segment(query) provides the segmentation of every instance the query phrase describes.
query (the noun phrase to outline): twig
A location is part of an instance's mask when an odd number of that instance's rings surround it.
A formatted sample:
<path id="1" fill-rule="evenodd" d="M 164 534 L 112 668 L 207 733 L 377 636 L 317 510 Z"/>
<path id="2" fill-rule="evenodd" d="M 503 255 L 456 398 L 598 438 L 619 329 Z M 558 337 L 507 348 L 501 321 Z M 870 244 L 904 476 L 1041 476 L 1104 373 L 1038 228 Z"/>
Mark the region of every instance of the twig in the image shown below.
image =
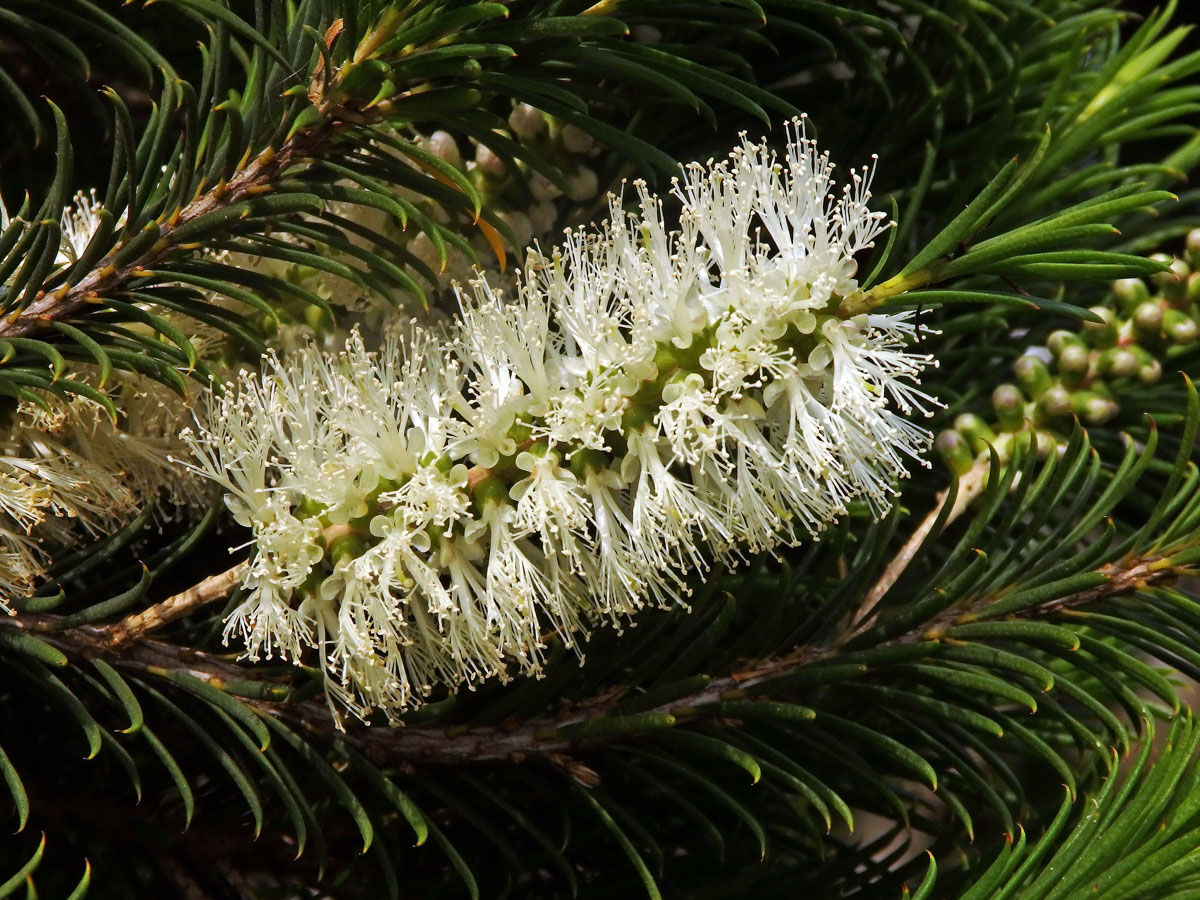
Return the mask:
<path id="1" fill-rule="evenodd" d="M 861 631 L 878 604 L 905 571 L 932 530 L 943 510 L 950 495 L 949 489 L 938 492 L 936 504 L 892 559 L 871 589 L 849 623 L 852 637 Z M 943 528 L 957 519 L 981 493 L 990 468 L 990 456 L 976 461 L 972 468 L 959 478 L 953 504 L 943 524 Z"/>
<path id="2" fill-rule="evenodd" d="M 499 725 L 464 729 L 461 723 L 442 726 L 369 727 L 351 724 L 340 738 L 378 762 L 423 763 L 429 765 L 525 761 L 560 765 L 580 750 L 605 743 L 613 738 L 566 738 L 557 733 L 561 726 L 604 719 L 625 694 L 621 690 L 603 693 L 603 702 L 594 698 L 576 703 L 551 716 L 541 716 Z M 210 654 L 146 637 L 115 652 L 106 629 L 92 625 L 58 631 L 54 627 L 61 616 L 26 614 L 0 620 L 0 626 L 27 630 L 68 655 L 85 658 L 102 657 L 121 668 L 160 676 L 169 671 L 184 672 L 219 688 L 228 682 L 255 680 L 256 671 Z M 836 656 L 842 651 L 836 646 L 803 646 L 786 655 L 765 660 L 748 669 L 712 679 L 704 688 L 643 713 L 670 713 L 683 720 L 707 704 L 753 696 L 756 685 Z M 1105 584 L 1057 598 L 1020 614 L 1027 618 L 1046 613 L 1063 615 L 1086 604 L 1190 573 L 1175 568 L 1154 566 L 1154 558 L 1133 557 L 1100 568 L 1109 578 Z M 262 715 L 269 715 L 318 735 L 334 735 L 340 729 L 326 703 L 319 698 L 284 704 L 245 697 L 241 700 Z M 939 639 L 938 631 L 987 604 L 991 598 L 983 598 L 971 609 L 953 609 L 888 641 L 884 647 Z"/>
<path id="3" fill-rule="evenodd" d="M 107 628 L 107 642 L 111 649 L 115 650 L 171 622 L 190 614 L 204 605 L 226 598 L 245 574 L 250 562 L 244 561 L 221 573 L 207 578 L 195 585 L 137 614 L 130 616 Z"/>

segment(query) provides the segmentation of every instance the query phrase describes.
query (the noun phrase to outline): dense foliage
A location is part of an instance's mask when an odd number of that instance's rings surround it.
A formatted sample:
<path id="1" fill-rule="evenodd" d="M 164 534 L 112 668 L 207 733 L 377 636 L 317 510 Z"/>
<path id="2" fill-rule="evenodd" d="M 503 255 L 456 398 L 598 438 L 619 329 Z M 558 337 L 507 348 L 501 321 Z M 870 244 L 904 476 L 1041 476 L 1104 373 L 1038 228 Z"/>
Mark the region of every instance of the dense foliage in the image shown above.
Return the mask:
<path id="1" fill-rule="evenodd" d="M 1200 52 L 1176 3 L 1151 13 L 1109 0 L 511 0 L 164 0 L 0 0 L 0 607 L 0 817 L 0 897 L 655 897 L 1180 898 L 1200 895 L 1200 791 L 1193 683 L 1200 678 L 1200 399 L 1191 381 L 1200 373 Z M 442 484 L 447 512 L 423 521 L 408 573 L 381 556 L 359 581 L 393 604 L 418 564 L 444 564 L 458 546 L 479 577 L 471 647 L 451 646 L 453 608 L 418 640 L 393 605 L 357 630 L 336 617 L 351 607 L 349 568 L 384 543 L 417 485 Z M 427 436 L 400 469 L 357 465 L 354 509 L 331 502 L 348 450 L 413 426 Z M 567 497 L 586 483 L 594 513 L 560 526 L 520 505 L 543 469 Z M 525 406 L 507 407 L 511 358 L 527 354 L 540 327 L 558 392 L 521 373 Z M 843 404 L 846 347 L 896 367 L 858 384 L 860 405 Z M 853 193 L 827 201 L 821 158 L 784 124 L 800 117 Z M 417 687 L 394 692 L 376 665 L 383 636 Z M 301 633 L 282 649 L 260 600 L 265 592 Z M 827 415 L 806 468 L 792 431 Z M 929 418 L 907 408 L 894 374 L 918 380 Z M 778 399 L 802 355 L 812 393 Z M 559 428 L 583 397 L 602 428 Z M 484 560 L 508 559 L 506 612 Z M 425 592 L 449 598 L 454 575 L 432 574 Z M 718 166 L 743 132 L 766 140 Z M 807 230 L 829 208 L 836 239 Z M 662 411 L 703 395 L 671 424 Z"/>

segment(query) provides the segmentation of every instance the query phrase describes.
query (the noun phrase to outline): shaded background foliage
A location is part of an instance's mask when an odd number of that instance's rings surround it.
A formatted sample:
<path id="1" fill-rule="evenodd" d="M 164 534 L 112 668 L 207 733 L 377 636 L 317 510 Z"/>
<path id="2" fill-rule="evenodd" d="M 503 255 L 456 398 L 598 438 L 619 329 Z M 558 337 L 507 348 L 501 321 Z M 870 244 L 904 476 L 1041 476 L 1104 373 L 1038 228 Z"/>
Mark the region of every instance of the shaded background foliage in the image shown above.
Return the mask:
<path id="1" fill-rule="evenodd" d="M 905 883 L 920 896 L 994 897 L 1017 871 L 1018 896 L 1080 896 L 1103 871 L 1176 870 L 1177 880 L 1146 896 L 1191 896 L 1196 824 L 1187 769 L 1194 728 L 1152 657 L 1192 677 L 1200 674 L 1200 622 L 1194 597 L 1166 577 L 1191 570 L 1200 536 L 1194 444 L 1196 409 L 1191 385 L 1169 373 L 1160 383 L 1124 394 L 1116 419 L 1063 433 L 1063 455 L 1040 461 L 1028 452 L 991 460 L 991 487 L 966 515 L 925 545 L 889 594 L 873 627 L 847 642 L 847 623 L 917 519 L 952 479 L 942 468 L 916 473 L 893 512 L 878 523 L 856 514 L 819 542 L 698 581 L 693 609 L 649 612 L 627 631 L 594 636 L 582 667 L 560 646 L 546 678 L 437 699 L 401 729 L 332 729 L 311 675 L 283 666 L 236 670 L 210 610 L 113 657 L 87 627 L 64 630 L 39 615 L 80 614 L 101 624 L 206 576 L 242 535 L 217 529 L 219 508 L 201 523 L 143 530 L 144 522 L 58 563 L 60 584 L 19 606 L 21 627 L 3 629 L 0 743 L 14 822 L 29 821 L 0 851 L 18 894 L 42 832 L 48 843 L 35 877 L 39 897 L 70 896 L 90 859 L 93 896 L 295 897 L 578 896 L 897 896 Z M 1138 31 L 1137 21 L 1109 19 L 1106 2 L 1009 3 L 994 17 L 967 3 L 794 3 L 771 4 L 763 27 L 753 4 L 636 4 L 620 10 L 704 62 L 781 98 L 765 117 L 777 123 L 788 106 L 808 112 L 824 147 L 847 168 L 880 153 L 877 197 L 895 197 L 902 227 L 879 281 L 901 270 L 1017 152 L 1027 161 L 1042 132 L 1036 119 L 1060 75 L 1046 60 L 1090 70 Z M 69 188 L 106 187 L 113 121 L 94 88 L 114 85 L 139 129 L 150 122 L 157 77 L 121 48 L 42 4 L 9 3 L 4 9 L 61 28 L 75 54 L 42 31 L 5 30 L 0 63 L 42 124 L 41 142 L 11 96 L 0 122 L 0 191 L 10 209 L 55 187 L 53 121 L 32 98 L 46 93 L 63 111 L 76 152 Z M 1179 204 L 1123 214 L 1112 249 L 1178 251 L 1197 213 L 1195 194 L 1169 174 L 1137 167 L 1166 159 L 1194 133 L 1194 93 L 1164 105 L 1174 117 L 1101 148 L 1101 134 L 1039 172 L 1009 206 L 963 241 L 988 238 L 1138 176 L 1174 186 Z M 1065 308 L 995 304 L 947 305 L 930 313 L 927 345 L 942 364 L 928 385 L 948 406 L 929 424 L 945 428 L 964 410 L 990 415 L 990 393 L 1025 347 L 1080 323 Z M 670 72 L 702 105 L 660 80 L 621 86 L 592 110 L 679 160 L 722 155 L 740 130 L 764 131 L 745 101 L 699 73 Z M 1132 746 L 1153 719 L 1173 716 L 1171 749 L 1131 797 L 1109 798 L 1111 838 L 1080 857 L 1066 831 L 1112 766 L 1107 748 Z M 102 6 L 150 42 L 187 82 L 200 81 L 203 28 L 176 5 Z M 1047 278 L 968 273 L 962 289 L 1044 297 L 1082 309 L 1105 300 L 1105 276 L 1060 290 Z M 1076 881 L 1040 884 L 1034 838 L 1044 834 Z M 1038 193 L 1095 164 L 1112 166 L 1112 177 L 1059 196 Z M 663 177 L 620 147 L 604 160 L 611 176 Z M 909 852 L 916 832 L 942 868 L 935 886 L 926 858 Z M 1075 15 L 1095 23 L 1054 41 L 1045 35 Z M 886 824 L 867 839 L 849 829 L 870 813 Z M 1172 355 L 1171 367 L 1195 375 L 1195 348 Z M 1156 556 L 1175 559 L 1178 569 L 1134 570 Z M 1136 881 L 1111 883 L 1118 897 L 1135 896 Z M 1198 45 L 1190 35 L 1170 57 L 1181 60 Z M 1194 65 L 1175 86 L 1195 92 Z M 1064 782 L 1071 796 L 1055 832 Z M 598 83 L 613 76 L 592 58 Z M 138 560 L 155 572 L 145 588 Z M 1168 820 L 1167 839 L 1148 825 Z"/>

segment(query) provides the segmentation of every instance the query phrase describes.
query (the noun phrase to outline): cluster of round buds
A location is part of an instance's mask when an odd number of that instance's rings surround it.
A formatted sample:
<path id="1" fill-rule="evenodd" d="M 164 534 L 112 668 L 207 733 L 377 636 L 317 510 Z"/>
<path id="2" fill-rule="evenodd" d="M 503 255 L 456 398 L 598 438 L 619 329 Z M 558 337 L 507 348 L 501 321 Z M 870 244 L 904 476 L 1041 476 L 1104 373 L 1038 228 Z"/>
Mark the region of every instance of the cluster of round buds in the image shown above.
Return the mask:
<path id="1" fill-rule="evenodd" d="M 319 656 L 332 698 L 359 714 L 410 707 L 435 687 L 539 671 L 547 637 L 557 633 L 569 647 L 595 623 L 620 623 L 644 605 L 684 603 L 687 572 L 816 535 L 857 501 L 878 512 L 887 507 L 909 460 L 919 459 L 930 437 L 903 415 L 933 403 L 913 383 L 928 359 L 905 350 L 913 329 L 910 313 L 839 315 L 839 302 L 857 289 L 855 258 L 887 225 L 868 205 L 869 172 L 852 172 L 845 188 L 834 191 L 831 164 L 794 122 L 785 155 L 745 142 L 723 162 L 692 167 L 673 190 L 682 205 L 680 227 L 668 230 L 661 202 L 638 184 L 639 212 L 628 216 L 614 202 L 609 222 L 534 260 L 510 299 L 481 279 L 460 295 L 461 321 L 434 333 L 412 324 L 391 331 L 377 353 L 356 337 L 335 357 L 313 348 L 269 364 L 215 403 L 206 428 L 191 436 L 197 469 L 223 486 L 235 517 L 255 533 L 245 601 L 229 615 L 226 634 L 245 641 L 250 655 Z"/>
<path id="2" fill-rule="evenodd" d="M 370 243 L 363 234 L 376 234 L 408 255 L 406 261 L 427 295 L 444 296 L 455 282 L 470 280 L 481 263 L 488 269 L 510 270 L 501 256 L 523 257 L 532 242 L 549 234 L 563 221 L 580 217 L 578 205 L 596 199 L 600 190 L 597 172 L 587 164 L 602 151 L 590 134 L 524 103 L 516 103 L 509 117 L 508 128 L 495 131 L 487 141 L 461 138 L 441 129 L 428 135 L 391 135 L 395 142 L 409 143 L 463 173 L 477 189 L 482 207 L 501 221 L 506 229 L 460 214 L 455 216 L 419 191 L 396 187 L 396 193 L 417 208 L 429 223 L 459 232 L 463 240 L 434 240 L 426 231 L 407 226 L 382 209 L 341 202 L 331 203 L 331 210 L 363 231 L 344 235 L 353 245 Z M 232 261 L 238 265 L 266 272 L 320 298 L 341 312 L 336 321 L 325 309 L 283 291 L 274 300 L 275 316 L 262 316 L 256 321 L 262 335 L 272 345 L 288 351 L 313 336 L 330 347 L 345 342 L 350 322 L 359 324 L 366 333 L 376 333 L 392 312 L 392 302 L 345 278 L 302 264 L 238 255 Z M 386 142 L 372 150 L 423 175 L 429 175 L 416 161 Z M 228 342 L 225 363 L 233 369 L 243 363 L 240 344 Z M 361 268 L 361 262 L 350 254 L 322 250 L 353 270 Z M 519 158 L 502 158 L 491 147 L 514 147 Z M 495 271 L 494 279 L 501 282 L 503 271 Z"/>
<path id="3" fill-rule="evenodd" d="M 509 250 L 521 257 L 532 242 L 549 234 L 562 221 L 570 217 L 570 207 L 596 199 L 600 191 L 599 177 L 588 162 L 602 151 L 589 133 L 523 102 L 516 102 L 508 118 L 508 128 L 493 132 L 494 140 L 482 141 L 472 138 L 467 144 L 445 131 L 436 131 L 423 141 L 424 148 L 468 175 L 487 209 L 493 211 L 510 231 Z M 498 235 L 489 235 L 485 226 L 468 236 L 478 259 L 492 259 Z M 462 251 L 452 248 L 445 270 L 450 278 L 467 274 L 471 263 Z M 436 253 L 427 236 L 414 237 L 410 250 L 416 257 L 432 267 Z M 519 151 L 505 159 L 492 148 L 507 145 L 519 146 Z"/>
<path id="4" fill-rule="evenodd" d="M 1054 330 L 1044 346 L 1031 348 L 1014 362 L 1014 383 L 1000 384 L 992 394 L 993 423 L 971 412 L 957 417 L 953 428 L 939 434 L 935 446 L 954 470 L 965 473 L 976 457 L 993 446 L 1003 460 L 1011 454 L 1016 435 L 1032 431 L 1042 456 L 1064 443 L 1073 418 L 1094 426 L 1111 420 L 1119 411 L 1122 392 L 1132 385 L 1154 385 L 1162 376 L 1165 362 L 1200 341 L 1200 228 L 1189 232 L 1184 256 L 1157 254 L 1150 257 L 1165 268 L 1149 279 L 1128 278 L 1114 282 L 1111 302 L 1089 310 L 1101 321 L 1084 323 L 1080 330 Z"/>

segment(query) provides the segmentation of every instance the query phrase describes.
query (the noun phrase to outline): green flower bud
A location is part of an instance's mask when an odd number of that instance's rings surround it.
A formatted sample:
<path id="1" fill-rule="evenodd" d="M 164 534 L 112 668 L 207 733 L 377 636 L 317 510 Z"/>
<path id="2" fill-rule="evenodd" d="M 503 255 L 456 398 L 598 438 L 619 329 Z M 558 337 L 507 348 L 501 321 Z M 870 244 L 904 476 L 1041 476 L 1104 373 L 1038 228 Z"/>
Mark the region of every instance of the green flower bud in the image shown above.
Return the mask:
<path id="1" fill-rule="evenodd" d="M 936 450 L 950 469 L 958 475 L 964 475 L 973 466 L 973 457 L 967 439 L 957 431 L 952 429 L 943 431 L 936 437 L 934 444 Z"/>
<path id="2" fill-rule="evenodd" d="M 1040 397 L 1052 384 L 1052 378 L 1049 370 L 1045 363 L 1038 357 L 1030 355 L 1023 355 L 1015 361 L 1013 368 L 1017 382 L 1025 393 L 1033 399 Z"/>
<path id="3" fill-rule="evenodd" d="M 1056 384 L 1046 391 L 1039 400 L 1038 407 L 1048 418 L 1055 418 L 1065 416 L 1071 412 L 1071 392 L 1060 384 Z"/>
<path id="4" fill-rule="evenodd" d="M 1016 431 L 1024 426 L 1025 399 L 1020 390 L 1015 385 L 1007 384 L 1002 384 L 995 389 L 992 396 L 993 407 L 995 411 L 1001 428 L 1006 431 Z"/>
<path id="5" fill-rule="evenodd" d="M 1200 228 L 1194 228 L 1186 235 L 1186 257 L 1193 268 L 1200 270 Z"/>
<path id="6" fill-rule="evenodd" d="M 1163 316 L 1163 309 L 1155 301 L 1140 303 L 1133 312 L 1132 320 L 1136 330 L 1142 335 L 1156 337 L 1162 334 Z"/>
<path id="7" fill-rule="evenodd" d="M 1184 293 L 1184 300 L 1190 304 L 1200 303 L 1200 271 L 1194 271 L 1188 276 Z"/>
<path id="8" fill-rule="evenodd" d="M 1162 365 L 1158 360 L 1153 358 L 1148 361 L 1140 364 L 1137 374 L 1138 380 L 1145 385 L 1152 385 L 1156 383 L 1161 379 L 1162 373 Z"/>
<path id="9" fill-rule="evenodd" d="M 1144 281 L 1138 278 L 1128 278 L 1116 281 L 1113 285 L 1113 295 L 1127 312 L 1150 298 L 1150 291 Z"/>
<path id="10" fill-rule="evenodd" d="M 315 333 L 319 335 L 330 328 L 334 325 L 334 321 L 328 310 L 319 306 L 313 305 L 308 305 L 305 309 L 303 315 L 304 321 Z"/>
<path id="11" fill-rule="evenodd" d="M 1164 331 L 1169 340 L 1176 344 L 1189 344 L 1195 341 L 1200 332 L 1200 328 L 1194 320 L 1182 311 L 1175 309 L 1168 309 L 1164 315 Z"/>
<path id="12" fill-rule="evenodd" d="M 1016 439 L 1022 432 L 1007 432 L 999 435 L 993 447 L 1002 464 L 1006 464 L 1011 460 Z"/>
<path id="13" fill-rule="evenodd" d="M 1181 298 L 1185 289 L 1186 279 L 1191 270 L 1186 261 L 1164 254 L 1154 254 L 1150 259 L 1168 266 L 1167 270 L 1156 273 L 1150 277 L 1169 300 L 1177 300 Z"/>
<path id="14" fill-rule="evenodd" d="M 1116 342 L 1118 322 L 1115 312 L 1110 308 L 1097 306 L 1089 310 L 1103 321 L 1099 322 L 1084 322 L 1084 329 L 1094 346 L 1101 348 L 1112 346 Z"/>
<path id="15" fill-rule="evenodd" d="M 1112 400 L 1090 391 L 1077 391 L 1072 396 L 1072 410 L 1083 420 L 1089 424 L 1098 425 L 1107 422 L 1119 412 L 1119 405 Z"/>
<path id="16" fill-rule="evenodd" d="M 1100 372 L 1115 377 L 1132 377 L 1138 369 L 1138 359 L 1134 354 L 1125 348 L 1118 347 L 1107 350 L 1100 354 L 1098 361 L 1098 368 Z"/>
<path id="17" fill-rule="evenodd" d="M 954 429 L 965 437 L 972 453 L 977 454 L 983 452 L 987 446 L 996 440 L 996 434 L 987 422 L 981 417 L 972 413 L 964 413 L 955 418 Z"/>
<path id="18" fill-rule="evenodd" d="M 1073 382 L 1080 380 L 1088 373 L 1091 362 L 1091 352 L 1080 344 L 1066 346 L 1058 358 L 1059 369 L 1065 378 Z"/>
<path id="19" fill-rule="evenodd" d="M 1079 335 L 1074 332 L 1063 329 L 1054 331 L 1050 334 L 1047 340 L 1046 346 L 1056 357 L 1061 354 L 1066 347 L 1078 345 L 1083 347 L 1083 342 Z"/>
<path id="20" fill-rule="evenodd" d="M 1036 430 L 1033 434 L 1034 440 L 1036 444 L 1036 452 L 1039 459 L 1046 459 L 1059 448 L 1060 443 L 1059 439 L 1052 433 L 1044 430 Z"/>

